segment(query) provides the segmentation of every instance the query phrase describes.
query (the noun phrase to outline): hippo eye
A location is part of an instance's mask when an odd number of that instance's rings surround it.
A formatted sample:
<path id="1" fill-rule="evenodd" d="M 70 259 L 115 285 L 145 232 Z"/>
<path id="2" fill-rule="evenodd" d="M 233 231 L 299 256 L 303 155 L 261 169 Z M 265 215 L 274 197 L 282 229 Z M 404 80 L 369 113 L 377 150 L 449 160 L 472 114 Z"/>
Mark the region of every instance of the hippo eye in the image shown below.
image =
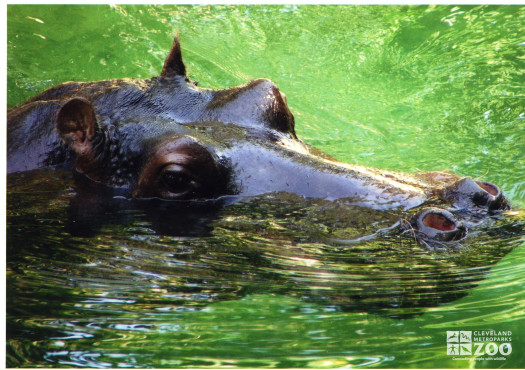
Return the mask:
<path id="1" fill-rule="evenodd" d="M 167 191 L 171 193 L 169 197 L 179 197 L 185 195 L 195 188 L 197 184 L 196 183 L 191 175 L 186 172 L 183 168 L 177 165 L 170 165 L 165 168 L 162 172 L 160 178 L 160 185 Z"/>
<path id="2" fill-rule="evenodd" d="M 206 146 L 190 136 L 167 136 L 162 142 L 151 149 L 151 153 L 144 163 L 133 197 L 138 198 L 160 198 L 170 200 L 188 200 L 207 199 L 218 195 L 226 191 L 226 176 L 213 153 Z"/>

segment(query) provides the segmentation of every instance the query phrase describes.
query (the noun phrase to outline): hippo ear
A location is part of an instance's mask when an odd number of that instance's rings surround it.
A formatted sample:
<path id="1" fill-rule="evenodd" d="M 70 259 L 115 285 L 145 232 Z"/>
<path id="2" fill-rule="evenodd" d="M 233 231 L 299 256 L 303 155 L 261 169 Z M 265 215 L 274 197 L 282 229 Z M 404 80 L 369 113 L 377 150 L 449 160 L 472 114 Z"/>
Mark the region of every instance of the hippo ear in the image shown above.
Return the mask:
<path id="1" fill-rule="evenodd" d="M 79 156 L 90 156 L 93 152 L 93 146 L 92 141 L 95 136 L 98 126 L 94 109 L 92 104 L 84 98 L 73 98 L 64 104 L 60 109 L 57 115 L 56 124 L 57 131 L 64 142 Z"/>
<path id="2" fill-rule="evenodd" d="M 161 77 L 165 77 L 186 76 L 186 69 L 182 59 L 181 49 L 179 39 L 177 35 L 174 39 L 173 45 L 169 54 L 165 62 L 161 73 Z"/>

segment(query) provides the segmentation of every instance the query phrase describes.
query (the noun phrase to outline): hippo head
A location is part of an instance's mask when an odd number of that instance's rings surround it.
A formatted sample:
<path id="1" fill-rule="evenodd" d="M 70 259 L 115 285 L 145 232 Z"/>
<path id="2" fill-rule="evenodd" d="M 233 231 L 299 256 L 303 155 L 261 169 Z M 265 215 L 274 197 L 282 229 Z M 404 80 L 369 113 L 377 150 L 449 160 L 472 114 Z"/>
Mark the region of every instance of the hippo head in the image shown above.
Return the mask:
<path id="1" fill-rule="evenodd" d="M 63 141 L 76 155 L 76 169 L 90 178 L 119 190 L 129 197 L 177 200 L 208 199 L 232 194 L 251 196 L 275 192 L 289 192 L 303 196 L 330 200 L 343 199 L 349 204 L 381 209 L 414 209 L 437 199 L 437 207 L 425 208 L 413 217 L 410 228 L 430 239 L 446 241 L 461 239 L 466 235 L 466 226 L 456 215 L 457 211 L 474 210 L 485 215 L 508 208 L 508 203 L 495 185 L 441 172 L 409 175 L 341 163 L 309 147 L 297 138 L 294 127 L 294 117 L 287 105 L 286 97 L 271 80 L 258 79 L 237 87 L 221 90 L 203 89 L 187 78 L 179 41 L 176 39 L 162 70 L 161 76 L 147 80 L 124 80 L 112 81 L 92 89 L 92 94 L 72 97 L 61 106 L 56 117 L 56 128 Z"/>
<path id="2" fill-rule="evenodd" d="M 234 172 L 245 172 L 258 166 L 257 163 L 245 164 L 231 163 L 230 154 L 242 158 L 242 145 L 251 142 L 251 155 L 254 148 L 263 149 L 273 145 L 286 146 L 297 152 L 307 153 L 308 149 L 296 136 L 294 128 L 294 118 L 287 105 L 286 98 L 272 81 L 265 79 L 257 79 L 237 87 L 221 90 L 213 90 L 198 87 L 186 77 L 179 41 L 177 37 L 165 63 L 160 77 L 144 81 L 115 81 L 111 86 L 97 87 L 96 94 L 80 94 L 66 101 L 59 110 L 56 119 L 56 128 L 62 140 L 76 154 L 76 168 L 93 180 L 128 191 L 132 197 L 157 197 L 165 199 L 198 199 L 214 197 L 225 194 L 254 193 L 232 176 Z M 263 181 L 254 179 L 259 190 L 264 188 Z M 263 192 L 279 190 L 268 187 Z M 243 184 L 253 181 L 244 178 Z"/>

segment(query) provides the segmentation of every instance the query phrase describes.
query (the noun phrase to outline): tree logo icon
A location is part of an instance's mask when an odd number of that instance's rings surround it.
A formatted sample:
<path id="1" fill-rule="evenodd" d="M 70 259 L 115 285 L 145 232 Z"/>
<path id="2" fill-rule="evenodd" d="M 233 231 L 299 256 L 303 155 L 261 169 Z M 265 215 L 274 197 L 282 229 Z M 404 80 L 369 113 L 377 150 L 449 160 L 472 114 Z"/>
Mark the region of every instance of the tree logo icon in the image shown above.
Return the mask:
<path id="1" fill-rule="evenodd" d="M 463 355 L 472 355 L 472 344 L 470 343 L 468 344 L 460 344 L 460 354 Z"/>

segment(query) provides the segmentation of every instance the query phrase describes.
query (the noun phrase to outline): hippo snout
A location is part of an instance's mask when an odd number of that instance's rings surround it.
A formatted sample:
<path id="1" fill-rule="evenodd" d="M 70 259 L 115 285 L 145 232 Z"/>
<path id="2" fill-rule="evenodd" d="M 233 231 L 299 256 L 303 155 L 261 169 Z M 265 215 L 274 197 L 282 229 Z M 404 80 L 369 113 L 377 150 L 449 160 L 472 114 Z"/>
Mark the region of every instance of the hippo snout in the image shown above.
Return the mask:
<path id="1" fill-rule="evenodd" d="M 509 203 L 499 188 L 495 185 L 491 183 L 474 180 L 469 177 L 462 179 L 445 189 L 445 197 L 451 200 L 455 208 L 470 210 L 474 208 L 480 208 L 485 209 L 489 212 L 496 212 L 510 209 Z"/>

